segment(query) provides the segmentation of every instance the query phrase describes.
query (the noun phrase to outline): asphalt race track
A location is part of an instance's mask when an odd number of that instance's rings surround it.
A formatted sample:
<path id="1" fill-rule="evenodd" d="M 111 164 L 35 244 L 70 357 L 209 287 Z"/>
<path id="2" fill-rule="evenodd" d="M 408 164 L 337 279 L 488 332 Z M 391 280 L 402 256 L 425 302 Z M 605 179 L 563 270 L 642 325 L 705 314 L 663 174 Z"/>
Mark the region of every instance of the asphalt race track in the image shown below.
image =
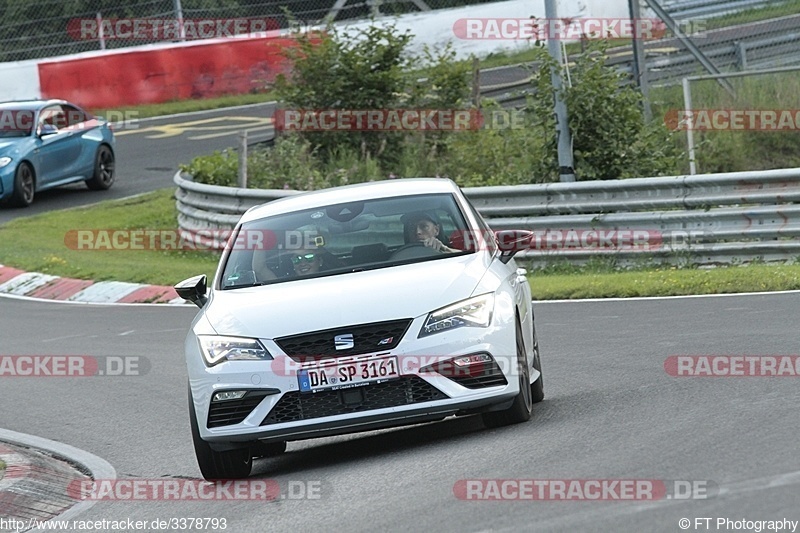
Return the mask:
<path id="1" fill-rule="evenodd" d="M 0 224 L 16 218 L 113 199 L 118 199 L 163 188 L 174 187 L 172 179 L 181 164 L 188 163 L 196 156 L 210 154 L 214 151 L 236 146 L 239 132 L 248 130 L 249 141 L 258 142 L 272 135 L 270 119 L 274 113 L 274 103 L 252 105 L 142 120 L 132 123 L 126 128 L 115 128 L 116 144 L 116 182 L 108 191 L 89 191 L 82 182 L 37 193 L 33 205 L 24 209 L 0 206 Z"/>
<path id="2" fill-rule="evenodd" d="M 797 377 L 672 377 L 664 369 L 665 360 L 671 355 L 797 355 L 800 336 L 796 320 L 800 293 L 649 300 L 535 304 L 547 394 L 529 423 L 487 431 L 477 416 L 403 428 L 289 444 L 288 452 L 280 458 L 257 460 L 251 480 L 275 480 L 285 496 L 291 487 L 317 487 L 319 498 L 265 501 L 101 501 L 79 516 L 82 520 L 148 520 L 186 517 L 225 518 L 231 532 L 290 531 L 681 531 L 679 519 L 690 518 L 693 530 L 715 530 L 715 519 L 748 520 L 800 519 L 797 495 L 800 482 L 800 457 L 797 453 L 797 413 L 800 397 Z M 146 357 L 152 369 L 142 376 L 3 378 L 0 427 L 66 443 L 104 458 L 115 467 L 119 478 L 162 479 L 199 478 L 189 431 L 182 342 L 195 307 L 70 305 L 2 298 L 0 302 L 1 355 L 73 355 Z M 676 481 L 705 483 L 712 494 L 706 499 L 642 501 L 468 501 L 457 499 L 453 488 L 468 479 L 661 480 L 671 489 Z M 696 518 L 712 517 L 711 528 L 694 528 Z"/>

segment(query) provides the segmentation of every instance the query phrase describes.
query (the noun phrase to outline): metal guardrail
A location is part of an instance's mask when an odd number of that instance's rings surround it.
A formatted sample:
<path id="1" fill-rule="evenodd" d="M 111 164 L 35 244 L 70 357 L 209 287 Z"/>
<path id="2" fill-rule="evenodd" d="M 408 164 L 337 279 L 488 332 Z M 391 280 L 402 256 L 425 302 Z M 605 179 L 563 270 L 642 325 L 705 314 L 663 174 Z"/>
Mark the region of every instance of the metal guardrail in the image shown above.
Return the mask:
<path id="1" fill-rule="evenodd" d="M 601 256 L 613 257 L 622 264 L 650 260 L 669 263 L 718 264 L 755 261 L 787 261 L 800 255 L 800 168 L 767 171 L 584 182 L 467 188 L 463 191 L 493 229 L 526 229 L 534 231 L 535 243 L 519 257 L 545 262 L 566 260 L 576 265 Z M 298 193 L 298 191 L 241 189 L 199 184 L 178 172 L 175 176 L 179 228 L 197 237 L 197 242 L 209 247 L 204 231 L 231 229 L 246 210 L 255 205 Z"/>
<path id="2" fill-rule="evenodd" d="M 703 37 L 696 37 L 695 44 L 721 71 L 756 69 L 800 64 L 800 14 L 757 22 L 707 31 Z M 695 57 L 675 38 L 645 42 L 648 83 L 655 86 L 677 84 L 683 77 L 696 74 L 702 68 Z M 531 85 L 531 75 L 538 67 L 535 63 L 481 70 L 481 78 L 487 84 L 481 88 L 481 97 L 492 98 L 505 107 L 515 107 L 524 104 L 526 94 L 533 94 L 534 89 Z M 607 64 L 628 75 L 632 73 L 632 52 L 630 46 L 609 48 Z M 493 77 L 503 81 L 492 82 Z"/>
<path id="3" fill-rule="evenodd" d="M 669 12 L 672 17 L 679 20 L 694 19 L 701 19 L 715 18 L 747 10 L 761 8 L 777 4 L 774 0 L 679 0 L 677 1 L 666 1 L 662 2 L 662 6 Z"/>
<path id="4" fill-rule="evenodd" d="M 296 194 L 301 191 L 282 190 L 247 189 L 195 183 L 190 176 L 178 171 L 172 179 L 177 186 L 176 194 L 179 228 L 194 239 L 195 243 L 206 248 L 221 249 L 225 244 L 216 238 L 222 231 L 232 229 L 244 213 L 250 208 L 267 202 Z"/>

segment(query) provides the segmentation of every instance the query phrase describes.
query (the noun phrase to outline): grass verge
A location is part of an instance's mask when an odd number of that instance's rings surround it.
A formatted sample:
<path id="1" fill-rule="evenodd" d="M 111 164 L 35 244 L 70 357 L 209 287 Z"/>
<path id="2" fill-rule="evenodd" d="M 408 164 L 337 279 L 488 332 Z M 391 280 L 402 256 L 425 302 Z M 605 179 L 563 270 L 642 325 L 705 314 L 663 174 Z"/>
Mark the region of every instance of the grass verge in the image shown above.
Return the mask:
<path id="1" fill-rule="evenodd" d="M 94 206 L 47 213 L 13 221 L 0 227 L 0 263 L 25 270 L 81 279 L 110 280 L 170 285 L 196 274 L 205 274 L 212 277 L 218 263 L 219 253 L 190 250 L 179 251 L 147 250 L 75 250 L 64 244 L 68 230 L 91 229 L 175 229 L 176 213 L 172 189 L 163 189 L 128 199 L 103 202 Z M 709 269 L 640 266 L 634 270 L 618 271 L 609 263 L 581 267 L 555 266 L 542 270 L 533 270 L 529 280 L 535 298 L 540 300 L 559 299 L 681 295 L 771 291 L 800 289 L 800 265 L 756 265 Z"/>
<path id="2" fill-rule="evenodd" d="M 109 280 L 165 285 L 172 285 L 195 274 L 213 275 L 220 256 L 214 252 L 190 250 L 79 250 L 68 247 L 64 239 L 70 230 L 103 229 L 175 229 L 176 223 L 174 189 L 169 188 L 127 199 L 103 202 L 94 206 L 52 212 L 15 220 L 0 226 L 0 264 L 31 271 L 67 277 L 100 281 Z"/>
<path id="3" fill-rule="evenodd" d="M 256 94 L 232 95 L 214 98 L 196 99 L 168 102 L 157 104 L 149 104 L 116 108 L 112 110 L 104 109 L 94 109 L 90 111 L 96 115 L 104 117 L 111 112 L 112 114 L 109 118 L 113 119 L 121 113 L 130 113 L 132 118 L 140 119 L 181 113 L 201 111 L 269 102 L 275 99 L 271 92 L 265 92 Z"/>
<path id="4" fill-rule="evenodd" d="M 656 267 L 627 271 L 555 273 L 545 271 L 532 273 L 529 280 L 534 298 L 540 300 L 625 297 L 671 296 L 752 292 L 763 292 L 800 289 L 800 265 L 779 265 L 753 264 L 746 266 L 733 266 L 708 269 L 666 267 Z"/>

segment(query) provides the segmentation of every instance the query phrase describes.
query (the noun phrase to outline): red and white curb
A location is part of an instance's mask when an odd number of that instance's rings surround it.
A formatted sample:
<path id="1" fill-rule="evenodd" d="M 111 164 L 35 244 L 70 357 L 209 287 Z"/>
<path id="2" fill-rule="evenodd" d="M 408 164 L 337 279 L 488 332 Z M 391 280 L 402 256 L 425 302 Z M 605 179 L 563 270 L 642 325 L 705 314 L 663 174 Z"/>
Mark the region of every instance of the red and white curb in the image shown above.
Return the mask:
<path id="1" fill-rule="evenodd" d="M 22 523 L 30 524 L 51 519 L 74 507 L 78 502 L 69 497 L 68 486 L 73 481 L 91 479 L 86 475 L 79 472 L 68 464 L 31 449 L 20 448 L 0 442 L 0 460 L 6 465 L 0 481 L 0 516 L 17 519 Z"/>
<path id="2" fill-rule="evenodd" d="M 13 449 L 1 443 L 0 444 L 0 482 L 0 494 L 9 489 L 20 480 L 28 476 L 31 470 L 30 462 L 22 454 L 18 453 Z"/>
<path id="3" fill-rule="evenodd" d="M 0 459 L 5 465 L 4 470 L 0 470 L 0 517 L 25 522 L 22 531 L 32 527 L 32 531 L 40 531 L 38 524 L 47 521 L 72 519 L 92 507 L 96 503 L 91 500 L 76 500 L 71 494 L 69 488 L 74 483 L 94 479 L 117 479 L 117 474 L 113 466 L 103 459 L 83 450 L 59 442 L 0 428 Z"/>
<path id="4" fill-rule="evenodd" d="M 186 304 L 186 301 L 179 297 L 173 287 L 112 281 L 102 281 L 98 282 L 60 277 L 47 274 L 27 272 L 11 267 L 0 265 L 0 293 L 41 299 L 89 303 L 137 303 Z"/>

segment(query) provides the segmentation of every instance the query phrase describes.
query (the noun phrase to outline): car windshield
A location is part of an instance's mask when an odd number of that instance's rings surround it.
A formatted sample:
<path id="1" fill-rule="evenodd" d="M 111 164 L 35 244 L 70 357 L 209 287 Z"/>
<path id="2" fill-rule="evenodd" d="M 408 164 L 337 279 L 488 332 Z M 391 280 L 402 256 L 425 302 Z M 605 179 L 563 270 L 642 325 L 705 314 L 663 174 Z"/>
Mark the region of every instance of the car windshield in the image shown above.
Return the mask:
<path id="1" fill-rule="evenodd" d="M 31 135 L 33 128 L 35 115 L 34 111 L 29 110 L 9 109 L 0 109 L 0 138 L 11 138 L 26 137 Z"/>
<path id="2" fill-rule="evenodd" d="M 290 281 L 303 278 L 335 275 L 364 270 L 376 269 L 417 262 L 438 260 L 475 252 L 468 240 L 464 238 L 468 226 L 453 194 L 428 194 L 367 200 L 325 206 L 268 217 L 243 224 L 229 244 L 230 250 L 221 279 L 221 289 L 228 289 Z"/>

